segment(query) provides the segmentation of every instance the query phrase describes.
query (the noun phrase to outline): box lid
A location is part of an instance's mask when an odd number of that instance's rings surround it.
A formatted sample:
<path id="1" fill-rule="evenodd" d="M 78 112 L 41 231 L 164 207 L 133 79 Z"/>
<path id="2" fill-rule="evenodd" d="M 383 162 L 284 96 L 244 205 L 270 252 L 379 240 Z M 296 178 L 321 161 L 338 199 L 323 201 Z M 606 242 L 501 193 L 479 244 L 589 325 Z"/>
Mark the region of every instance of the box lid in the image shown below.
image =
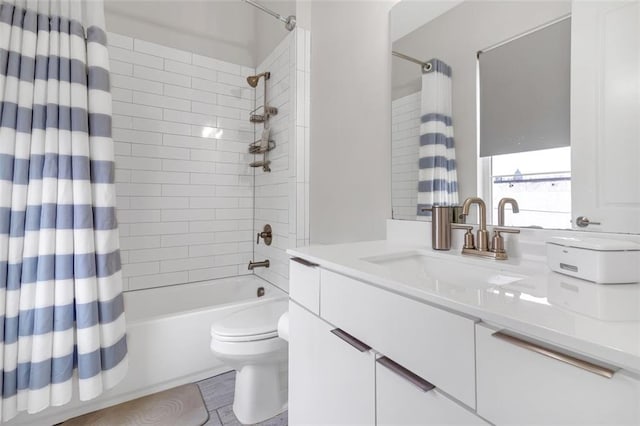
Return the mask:
<path id="1" fill-rule="evenodd" d="M 640 244 L 629 241 L 605 238 L 589 237 L 585 238 L 563 237 L 551 237 L 547 242 L 548 244 L 552 244 L 569 247 L 600 251 L 640 251 Z"/>

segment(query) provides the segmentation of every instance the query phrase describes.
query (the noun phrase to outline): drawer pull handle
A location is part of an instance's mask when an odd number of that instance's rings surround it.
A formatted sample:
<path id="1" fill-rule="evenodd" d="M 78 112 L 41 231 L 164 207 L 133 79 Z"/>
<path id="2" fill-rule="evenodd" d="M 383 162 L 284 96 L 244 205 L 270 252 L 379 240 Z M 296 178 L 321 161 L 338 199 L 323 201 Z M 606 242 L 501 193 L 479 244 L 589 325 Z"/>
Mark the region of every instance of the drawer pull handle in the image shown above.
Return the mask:
<path id="1" fill-rule="evenodd" d="M 543 347 L 525 340 L 500 332 L 496 332 L 491 335 L 514 345 L 568 364 L 609 379 L 613 377 L 615 371 L 609 368 L 597 365 L 551 349 Z"/>
<path id="2" fill-rule="evenodd" d="M 372 348 L 363 342 L 342 330 L 338 328 L 335 329 L 331 330 L 331 334 L 332 333 L 359 351 L 364 352 L 368 351 Z"/>
<path id="3" fill-rule="evenodd" d="M 294 257 L 290 259 L 290 260 L 308 267 L 318 267 L 319 265 L 308 261 L 304 259 L 298 257 Z"/>
<path id="4" fill-rule="evenodd" d="M 381 357 L 376 361 L 393 372 L 403 378 L 423 391 L 427 392 L 435 389 L 435 385 L 423 379 L 409 370 L 398 364 L 390 359 L 386 357 Z"/>

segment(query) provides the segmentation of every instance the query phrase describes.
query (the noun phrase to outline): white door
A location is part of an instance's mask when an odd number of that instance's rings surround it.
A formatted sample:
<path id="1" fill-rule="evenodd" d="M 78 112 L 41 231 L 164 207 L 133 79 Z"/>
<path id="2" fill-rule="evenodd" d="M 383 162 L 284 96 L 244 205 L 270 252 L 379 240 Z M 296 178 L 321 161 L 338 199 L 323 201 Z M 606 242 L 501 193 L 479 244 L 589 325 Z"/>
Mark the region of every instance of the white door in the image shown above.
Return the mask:
<path id="1" fill-rule="evenodd" d="M 358 349 L 348 342 L 349 336 L 340 337 L 332 332 L 335 328 L 295 303 L 290 301 L 289 312 L 290 330 L 289 353 L 289 422 L 292 426 L 301 425 L 375 425 L 375 356 L 372 351 L 362 348 Z"/>
<path id="2" fill-rule="evenodd" d="M 571 100 L 572 192 L 572 219 L 574 229 L 619 232 L 640 233 L 640 0 L 619 2 L 603 1 L 597 2 L 574 0 L 572 8 Z M 578 225 L 578 217 L 587 218 L 591 223 L 582 227 Z"/>

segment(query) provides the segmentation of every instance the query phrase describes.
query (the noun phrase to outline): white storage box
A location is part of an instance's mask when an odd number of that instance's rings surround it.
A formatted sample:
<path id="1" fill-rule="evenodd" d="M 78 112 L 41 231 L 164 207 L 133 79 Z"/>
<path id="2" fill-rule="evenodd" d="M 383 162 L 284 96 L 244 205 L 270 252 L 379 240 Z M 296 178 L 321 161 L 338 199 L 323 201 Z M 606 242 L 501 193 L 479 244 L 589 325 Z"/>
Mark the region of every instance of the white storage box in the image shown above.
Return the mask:
<path id="1" fill-rule="evenodd" d="M 553 237 L 547 243 L 547 264 L 553 271 L 601 284 L 612 284 L 635 283 L 640 282 L 640 245 L 632 242 L 612 239 L 598 238 L 579 238 Z"/>

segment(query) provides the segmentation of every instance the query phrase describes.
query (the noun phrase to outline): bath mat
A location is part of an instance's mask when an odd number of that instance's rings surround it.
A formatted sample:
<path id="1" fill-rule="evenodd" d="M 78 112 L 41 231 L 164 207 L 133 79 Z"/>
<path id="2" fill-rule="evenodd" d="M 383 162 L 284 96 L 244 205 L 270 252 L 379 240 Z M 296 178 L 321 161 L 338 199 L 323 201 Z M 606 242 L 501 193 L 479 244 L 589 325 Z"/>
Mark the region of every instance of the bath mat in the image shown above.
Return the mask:
<path id="1" fill-rule="evenodd" d="M 208 421 L 209 415 L 197 384 L 188 384 L 123 403 L 67 420 L 61 425 L 68 426 L 136 426 L 142 425 L 167 426 L 179 425 L 184 426 L 200 426 Z"/>

